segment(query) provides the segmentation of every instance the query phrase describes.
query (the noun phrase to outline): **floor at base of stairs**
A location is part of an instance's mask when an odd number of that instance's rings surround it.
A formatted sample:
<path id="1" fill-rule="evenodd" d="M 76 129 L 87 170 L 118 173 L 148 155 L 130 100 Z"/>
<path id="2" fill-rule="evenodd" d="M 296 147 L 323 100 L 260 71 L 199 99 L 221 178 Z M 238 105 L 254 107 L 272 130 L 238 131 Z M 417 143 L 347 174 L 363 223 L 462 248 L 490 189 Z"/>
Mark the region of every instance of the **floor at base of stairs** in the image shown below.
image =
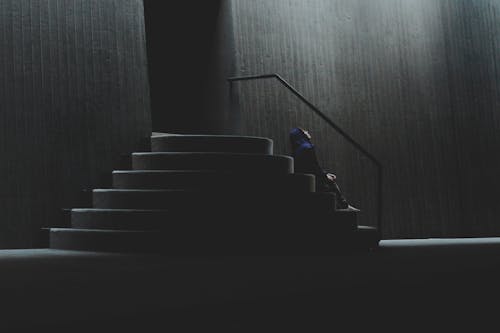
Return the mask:
<path id="1" fill-rule="evenodd" d="M 149 329 L 157 325 L 177 331 L 223 327 L 240 331 L 263 331 L 267 329 L 317 328 L 324 325 L 330 329 L 336 328 L 340 322 L 350 322 L 354 325 L 369 322 L 393 323 L 404 318 L 408 324 L 417 317 L 420 322 L 438 314 L 441 321 L 448 316 L 478 319 L 492 308 L 488 306 L 500 298 L 500 238 L 474 239 L 384 240 L 377 251 L 336 256 L 240 257 L 174 257 L 150 255 L 130 255 L 41 249 L 0 251 L 0 314 L 3 328 L 43 327 L 69 329 L 73 332 L 108 327 L 118 329 L 132 328 Z"/>

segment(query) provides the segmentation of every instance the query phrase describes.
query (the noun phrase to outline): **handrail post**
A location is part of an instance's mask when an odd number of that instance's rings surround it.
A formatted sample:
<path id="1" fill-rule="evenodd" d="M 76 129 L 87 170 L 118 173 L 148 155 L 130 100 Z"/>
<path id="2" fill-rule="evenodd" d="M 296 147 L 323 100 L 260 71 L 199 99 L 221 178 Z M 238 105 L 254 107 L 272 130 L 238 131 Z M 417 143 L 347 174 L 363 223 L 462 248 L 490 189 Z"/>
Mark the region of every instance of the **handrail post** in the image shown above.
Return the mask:
<path id="1" fill-rule="evenodd" d="M 382 197 L 383 191 L 383 171 L 382 164 L 360 144 L 356 141 L 322 112 L 296 89 L 278 74 L 273 72 L 272 74 L 254 75 L 231 77 L 227 78 L 227 80 L 230 84 L 230 92 L 232 97 L 233 82 L 240 81 L 245 81 L 262 79 L 275 78 L 291 92 L 311 109 L 315 113 L 352 145 L 369 159 L 373 163 L 374 163 L 377 169 L 377 176 L 378 180 L 377 185 L 377 207 L 378 211 L 377 218 L 377 227 L 380 234 L 382 231 L 382 215 L 383 201 Z"/>
<path id="2" fill-rule="evenodd" d="M 381 165 L 377 163 L 378 177 L 378 182 L 377 186 L 378 190 L 377 197 L 378 208 L 377 225 L 378 230 L 381 236 L 382 232 L 382 221 L 383 201 L 383 170 Z"/>

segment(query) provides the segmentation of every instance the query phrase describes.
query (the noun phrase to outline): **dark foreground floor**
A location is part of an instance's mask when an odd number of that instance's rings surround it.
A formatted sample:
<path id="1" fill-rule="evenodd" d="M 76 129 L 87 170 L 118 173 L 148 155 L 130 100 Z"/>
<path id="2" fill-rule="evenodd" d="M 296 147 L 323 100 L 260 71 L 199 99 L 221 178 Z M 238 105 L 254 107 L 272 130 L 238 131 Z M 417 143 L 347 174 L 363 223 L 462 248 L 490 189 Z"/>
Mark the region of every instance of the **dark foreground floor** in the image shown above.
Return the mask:
<path id="1" fill-rule="evenodd" d="M 477 332 L 485 331 L 488 324 L 499 330 L 500 290 L 500 238 L 403 240 L 383 241 L 377 251 L 347 255 L 304 257 L 191 257 L 139 256 L 40 249 L 34 250 L 0 250 L 0 326 L 3 332 L 46 330 L 72 332 L 190 332 L 209 331 L 256 332 L 281 332 L 358 331 L 362 328 L 377 331 L 450 331 L 456 328 Z"/>

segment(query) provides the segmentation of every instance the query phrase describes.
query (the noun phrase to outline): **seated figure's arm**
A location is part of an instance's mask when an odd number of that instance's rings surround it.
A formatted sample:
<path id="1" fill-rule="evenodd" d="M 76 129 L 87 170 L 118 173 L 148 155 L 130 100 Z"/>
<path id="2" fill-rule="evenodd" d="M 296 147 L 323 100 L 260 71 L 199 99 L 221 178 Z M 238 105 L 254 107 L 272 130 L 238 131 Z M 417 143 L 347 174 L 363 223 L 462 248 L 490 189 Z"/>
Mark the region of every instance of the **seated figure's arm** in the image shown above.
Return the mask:
<path id="1" fill-rule="evenodd" d="M 326 173 L 321 167 L 318 162 L 314 149 L 304 149 L 299 156 L 295 156 L 296 166 L 297 166 L 296 171 L 302 173 L 308 173 L 313 174 L 317 177 L 325 177 Z"/>

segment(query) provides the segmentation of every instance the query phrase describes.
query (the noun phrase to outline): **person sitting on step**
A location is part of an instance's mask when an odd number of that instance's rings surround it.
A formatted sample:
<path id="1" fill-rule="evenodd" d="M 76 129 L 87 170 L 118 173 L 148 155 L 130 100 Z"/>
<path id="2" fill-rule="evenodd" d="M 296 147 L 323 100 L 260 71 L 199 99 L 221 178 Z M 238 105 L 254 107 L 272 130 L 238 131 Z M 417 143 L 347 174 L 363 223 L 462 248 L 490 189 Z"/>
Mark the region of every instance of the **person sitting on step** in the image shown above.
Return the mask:
<path id="1" fill-rule="evenodd" d="M 294 159 L 294 163 L 295 173 L 315 174 L 316 182 L 316 192 L 333 192 L 336 196 L 336 208 L 340 209 L 359 210 L 349 204 L 343 195 L 336 181 L 336 177 L 334 174 L 326 172 L 321 168 L 316 157 L 315 148 L 311 141 L 311 136 L 308 131 L 301 128 L 293 128 L 290 132 L 290 139 L 292 151 L 292 155 Z"/>

